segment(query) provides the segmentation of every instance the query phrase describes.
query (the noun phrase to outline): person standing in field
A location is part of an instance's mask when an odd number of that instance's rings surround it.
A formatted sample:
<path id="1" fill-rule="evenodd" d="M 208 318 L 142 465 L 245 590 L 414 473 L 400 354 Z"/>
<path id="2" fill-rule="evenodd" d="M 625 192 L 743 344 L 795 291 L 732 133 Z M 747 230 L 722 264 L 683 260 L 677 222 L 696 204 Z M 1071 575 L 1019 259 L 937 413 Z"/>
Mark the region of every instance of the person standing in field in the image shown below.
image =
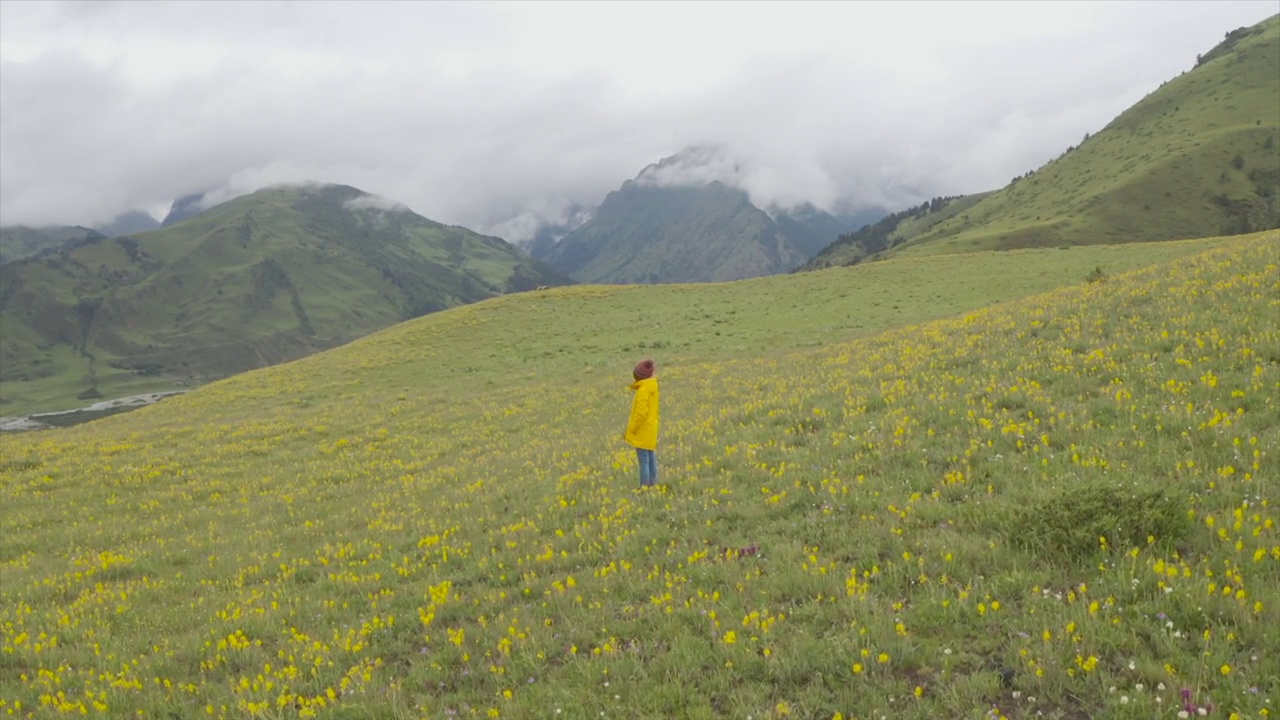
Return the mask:
<path id="1" fill-rule="evenodd" d="M 654 362 L 650 359 L 644 359 L 636 365 L 633 371 L 634 382 L 629 386 L 634 392 L 632 407 L 625 437 L 626 442 L 635 447 L 639 463 L 641 488 L 656 485 L 657 469 L 656 451 L 659 423 L 659 391 Z"/>

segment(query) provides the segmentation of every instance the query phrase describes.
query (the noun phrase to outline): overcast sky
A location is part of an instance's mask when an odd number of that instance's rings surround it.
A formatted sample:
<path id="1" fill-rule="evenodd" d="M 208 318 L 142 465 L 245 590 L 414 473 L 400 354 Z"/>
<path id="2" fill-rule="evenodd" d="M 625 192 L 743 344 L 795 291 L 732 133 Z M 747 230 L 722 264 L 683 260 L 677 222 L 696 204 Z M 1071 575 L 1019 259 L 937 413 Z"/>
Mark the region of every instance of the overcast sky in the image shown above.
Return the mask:
<path id="1" fill-rule="evenodd" d="M 175 196 L 217 188 L 233 195 L 273 183 L 309 180 L 350 184 L 399 201 L 433 219 L 520 238 L 541 218 L 556 218 L 571 201 L 591 206 L 647 165 L 694 143 L 724 143 L 756 170 L 749 188 L 757 205 L 810 201 L 822 207 L 885 204 L 895 208 L 930 196 L 990 190 L 1056 156 L 1194 62 L 1233 29 L 1276 13 L 1277 0 L 935 3 L 919 2 L 496 3 L 458 2 L 50 2 L 3 0 L 0 4 L 0 224 L 92 224 L 134 207 L 162 216 Z"/>

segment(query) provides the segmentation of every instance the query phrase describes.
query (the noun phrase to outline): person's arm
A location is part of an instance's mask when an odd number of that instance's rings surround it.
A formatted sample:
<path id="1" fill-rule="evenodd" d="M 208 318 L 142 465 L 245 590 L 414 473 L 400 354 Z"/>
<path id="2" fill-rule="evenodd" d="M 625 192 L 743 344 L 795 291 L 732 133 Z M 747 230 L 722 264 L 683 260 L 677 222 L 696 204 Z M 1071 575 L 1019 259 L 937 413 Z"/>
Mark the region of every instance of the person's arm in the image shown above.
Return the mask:
<path id="1" fill-rule="evenodd" d="M 651 402 L 650 393 L 646 391 L 639 391 L 636 395 L 633 401 L 633 406 L 628 427 L 628 434 L 633 435 L 637 433 L 649 415 Z"/>

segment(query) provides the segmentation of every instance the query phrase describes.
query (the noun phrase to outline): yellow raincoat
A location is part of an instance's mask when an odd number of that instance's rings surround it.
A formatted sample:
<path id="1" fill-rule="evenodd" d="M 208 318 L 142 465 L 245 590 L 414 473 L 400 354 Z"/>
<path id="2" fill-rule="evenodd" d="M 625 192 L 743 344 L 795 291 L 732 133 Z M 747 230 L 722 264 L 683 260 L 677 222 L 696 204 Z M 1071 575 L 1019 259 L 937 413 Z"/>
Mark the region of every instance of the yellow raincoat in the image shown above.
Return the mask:
<path id="1" fill-rule="evenodd" d="M 648 450 L 656 450 L 659 424 L 659 390 L 657 378 L 653 377 L 637 381 L 629 386 L 635 392 L 630 417 L 624 439 L 635 447 Z"/>

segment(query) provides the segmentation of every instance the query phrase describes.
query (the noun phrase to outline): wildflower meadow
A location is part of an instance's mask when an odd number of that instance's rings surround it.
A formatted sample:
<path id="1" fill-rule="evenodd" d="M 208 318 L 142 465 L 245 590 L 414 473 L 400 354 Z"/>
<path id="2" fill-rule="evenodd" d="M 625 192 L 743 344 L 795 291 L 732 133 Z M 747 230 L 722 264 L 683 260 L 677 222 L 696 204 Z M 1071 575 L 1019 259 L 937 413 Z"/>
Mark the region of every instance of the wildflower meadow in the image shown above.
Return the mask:
<path id="1" fill-rule="evenodd" d="M 1196 253 L 1136 270 L 1059 278 L 1065 287 L 924 322 L 828 333 L 807 343 L 741 352 L 726 335 L 717 360 L 579 337 L 583 351 L 512 363 L 499 374 L 475 369 L 494 347 L 466 346 L 465 337 L 536 332 L 542 316 L 532 311 L 522 326 L 485 327 L 489 303 L 461 308 L 295 363 L 248 373 L 135 412 L 64 430 L 3 437 L 0 477 L 0 717 L 75 715 L 154 718 L 1086 718 L 1276 717 L 1280 693 L 1280 232 L 1206 242 Z M 621 440 L 632 364 L 643 355 L 657 359 L 663 400 L 658 489 L 637 489 L 634 454 Z M 589 329 L 592 295 L 616 290 L 582 287 L 501 301 L 577 304 Z M 768 295 L 734 308 L 745 316 L 770 310 Z"/>

